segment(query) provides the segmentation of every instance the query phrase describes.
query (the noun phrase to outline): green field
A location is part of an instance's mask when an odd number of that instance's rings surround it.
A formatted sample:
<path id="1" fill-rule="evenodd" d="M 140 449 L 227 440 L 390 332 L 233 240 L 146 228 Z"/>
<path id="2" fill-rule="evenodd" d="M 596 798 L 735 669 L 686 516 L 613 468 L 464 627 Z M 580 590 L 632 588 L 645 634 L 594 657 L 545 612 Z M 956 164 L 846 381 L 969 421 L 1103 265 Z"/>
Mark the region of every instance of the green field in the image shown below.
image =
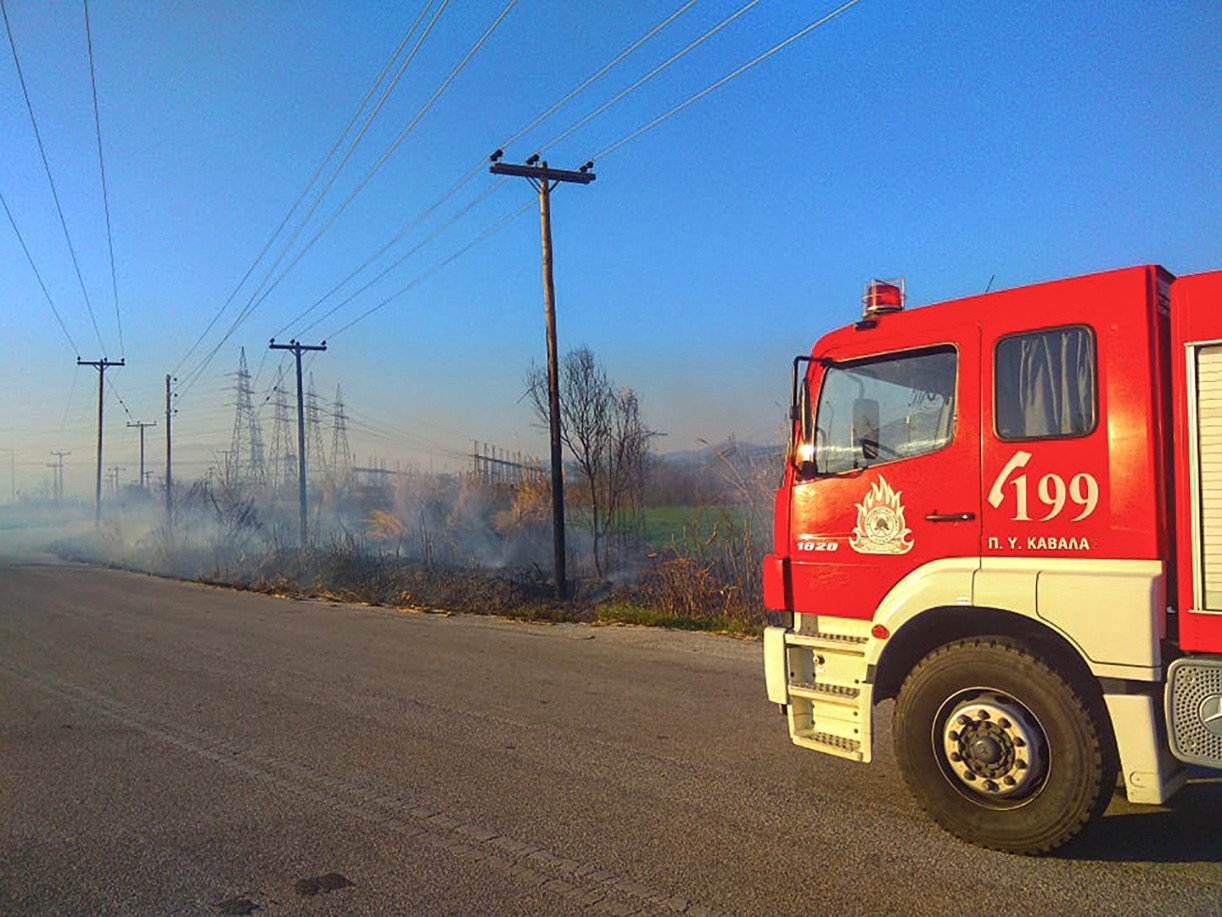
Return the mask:
<path id="1" fill-rule="evenodd" d="M 724 534 L 732 529 L 739 531 L 749 522 L 749 514 L 745 507 L 731 506 L 679 506 L 675 507 L 652 507 L 645 510 L 643 539 L 656 548 L 662 548 L 672 544 L 694 539 L 705 540 L 716 532 Z"/>

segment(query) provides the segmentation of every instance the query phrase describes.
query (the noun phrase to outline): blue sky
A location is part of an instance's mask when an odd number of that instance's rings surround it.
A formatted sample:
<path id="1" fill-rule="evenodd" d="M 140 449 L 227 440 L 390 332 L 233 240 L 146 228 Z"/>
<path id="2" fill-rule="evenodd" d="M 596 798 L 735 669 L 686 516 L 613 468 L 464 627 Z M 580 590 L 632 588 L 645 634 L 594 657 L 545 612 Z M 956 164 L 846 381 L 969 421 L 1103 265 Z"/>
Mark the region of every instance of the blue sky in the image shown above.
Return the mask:
<path id="1" fill-rule="evenodd" d="M 0 409 L 0 468 L 10 462 L 23 493 L 48 488 L 52 450 L 66 450 L 68 492 L 92 492 L 97 373 L 74 361 L 125 357 L 127 366 L 107 372 L 106 461 L 135 479 L 139 439 L 129 420 L 151 420 L 149 466 L 160 474 L 165 374 L 178 377 L 175 437 L 182 476 L 201 475 L 229 444 L 234 422 L 234 373 L 244 346 L 267 441 L 272 435 L 271 387 L 288 363 L 268 339 L 328 340 L 328 352 L 306 362 L 324 403 L 342 386 L 356 460 L 458 468 L 475 441 L 545 455 L 547 438 L 521 397 L 530 363 L 544 360 L 538 213 L 531 185 L 478 172 L 428 215 L 424 211 L 499 146 L 684 4 L 681 0 L 553 3 L 519 0 L 317 242 L 296 258 L 506 6 L 506 0 L 450 0 L 296 241 L 285 234 L 257 259 L 425 3 L 91 2 L 89 11 L 115 267 L 112 284 L 82 3 L 4 0 L 16 50 L 91 306 L 90 319 L 45 174 L 6 34 L 0 53 L 0 189 L 67 331 L 61 329 L 8 220 L 0 212 L 0 383 L 11 395 Z M 731 435 L 758 442 L 779 440 L 791 358 L 824 331 L 855 318 L 862 283 L 872 276 L 905 275 L 912 305 L 1135 263 L 1160 262 L 1177 274 L 1222 268 L 1222 5 L 1215 3 L 860 3 L 596 162 L 593 185 L 560 187 L 552 197 L 560 350 L 589 345 L 619 384 L 637 389 L 662 451 L 690 449 Z M 697 0 L 654 37 L 505 150 L 512 163 L 540 149 L 553 167 L 574 168 L 835 8 L 837 3 L 764 0 L 559 142 L 547 144 L 744 5 L 748 0 Z M 415 218 L 420 224 L 359 280 L 302 314 Z M 382 280 L 320 320 L 375 272 L 425 242 Z M 253 298 L 256 281 L 293 265 L 265 299 Z M 256 302 L 250 316 L 221 341 L 243 308 Z M 469 247 L 519 207 L 521 215 Z"/>

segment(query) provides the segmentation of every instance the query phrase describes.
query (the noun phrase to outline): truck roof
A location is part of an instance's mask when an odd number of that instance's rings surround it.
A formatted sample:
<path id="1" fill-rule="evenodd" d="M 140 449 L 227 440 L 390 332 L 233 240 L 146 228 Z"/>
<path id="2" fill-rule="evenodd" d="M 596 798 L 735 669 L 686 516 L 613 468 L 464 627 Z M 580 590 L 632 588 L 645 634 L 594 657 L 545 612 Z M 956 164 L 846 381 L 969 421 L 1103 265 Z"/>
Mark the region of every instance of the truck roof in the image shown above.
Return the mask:
<path id="1" fill-rule="evenodd" d="M 1151 301 L 1147 297 L 1133 295 L 1142 289 L 1152 298 L 1160 282 L 1169 284 L 1175 277 L 1159 265 L 1141 265 L 996 291 L 877 315 L 825 334 L 812 347 L 812 357 L 833 359 L 876 354 L 907 345 L 904 339 L 946 326 L 948 341 L 953 342 L 966 324 L 979 326 L 986 341 L 1016 331 L 1104 320 L 1110 310 L 1129 311 Z"/>

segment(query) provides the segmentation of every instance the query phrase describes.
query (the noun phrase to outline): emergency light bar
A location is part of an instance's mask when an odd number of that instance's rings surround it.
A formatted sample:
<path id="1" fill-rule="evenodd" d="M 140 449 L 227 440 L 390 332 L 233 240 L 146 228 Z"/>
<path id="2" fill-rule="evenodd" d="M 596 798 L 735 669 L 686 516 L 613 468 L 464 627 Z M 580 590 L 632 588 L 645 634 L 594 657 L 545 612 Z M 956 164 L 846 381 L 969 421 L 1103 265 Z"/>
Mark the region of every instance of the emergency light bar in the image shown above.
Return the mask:
<path id="1" fill-rule="evenodd" d="M 904 278 L 892 278 L 890 279 L 873 279 L 864 285 L 862 298 L 863 320 L 883 314 L 902 311 L 904 307 Z"/>

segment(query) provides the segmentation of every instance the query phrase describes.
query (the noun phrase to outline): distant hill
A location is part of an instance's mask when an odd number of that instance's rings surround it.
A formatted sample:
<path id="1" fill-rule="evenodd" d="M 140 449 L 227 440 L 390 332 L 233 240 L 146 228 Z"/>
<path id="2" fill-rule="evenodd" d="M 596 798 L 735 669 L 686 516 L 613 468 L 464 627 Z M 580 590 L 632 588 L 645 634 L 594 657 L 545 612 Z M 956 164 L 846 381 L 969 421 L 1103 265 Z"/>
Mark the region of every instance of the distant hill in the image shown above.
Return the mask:
<path id="1" fill-rule="evenodd" d="M 776 460 L 785 454 L 784 444 L 765 445 L 739 441 L 732 436 L 726 439 L 701 448 L 655 454 L 655 459 L 677 466 L 699 466 L 714 460 L 720 461 L 727 460 L 751 464 Z"/>

